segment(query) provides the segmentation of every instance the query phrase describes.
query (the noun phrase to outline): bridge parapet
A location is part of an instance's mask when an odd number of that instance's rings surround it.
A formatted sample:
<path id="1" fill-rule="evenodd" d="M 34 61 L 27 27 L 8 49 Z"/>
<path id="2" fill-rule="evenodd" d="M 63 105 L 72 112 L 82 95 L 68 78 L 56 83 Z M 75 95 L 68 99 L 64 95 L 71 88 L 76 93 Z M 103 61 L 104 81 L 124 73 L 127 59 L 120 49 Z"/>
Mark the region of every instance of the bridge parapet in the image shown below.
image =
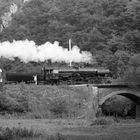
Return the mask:
<path id="1" fill-rule="evenodd" d="M 116 87 L 120 88 L 118 87 L 123 87 L 126 88 L 124 87 L 133 88 L 137 87 L 135 88 L 140 87 L 140 84 L 136 84 L 132 83 L 134 84 L 130 83 L 119 83 L 117 84 L 93 84 L 94 87 L 103 88 L 118 88 Z"/>
<path id="2" fill-rule="evenodd" d="M 133 95 L 138 97 L 139 99 L 140 97 L 140 87 L 139 85 L 135 85 L 134 87 L 134 85 L 114 84 L 105 84 L 107 85 L 103 84 L 105 85 L 101 84 L 103 85 L 99 84 L 101 85 L 94 85 L 92 86 L 98 87 L 98 95 L 99 105 L 102 105 L 106 99 L 107 99 L 114 95 L 121 95 L 129 98 L 133 97 L 132 98 L 132 100 L 134 100 Z M 131 94 L 132 96 L 128 96 Z M 138 99 L 137 103 L 139 101 Z"/>

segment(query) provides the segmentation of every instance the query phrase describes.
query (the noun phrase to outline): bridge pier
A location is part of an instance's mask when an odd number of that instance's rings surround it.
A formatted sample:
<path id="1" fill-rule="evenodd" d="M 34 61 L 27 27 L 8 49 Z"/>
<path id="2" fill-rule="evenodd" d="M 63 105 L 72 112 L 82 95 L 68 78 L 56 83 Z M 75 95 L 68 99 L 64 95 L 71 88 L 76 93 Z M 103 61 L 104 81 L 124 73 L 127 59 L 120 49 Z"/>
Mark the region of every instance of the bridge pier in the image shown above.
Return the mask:
<path id="1" fill-rule="evenodd" d="M 87 103 L 88 101 L 87 108 L 87 121 L 91 122 L 96 119 L 96 115 L 98 110 L 99 105 L 98 107 L 98 88 L 91 85 L 88 85 L 88 99 Z"/>
<path id="2" fill-rule="evenodd" d="M 136 119 L 140 119 L 140 105 L 136 105 Z"/>

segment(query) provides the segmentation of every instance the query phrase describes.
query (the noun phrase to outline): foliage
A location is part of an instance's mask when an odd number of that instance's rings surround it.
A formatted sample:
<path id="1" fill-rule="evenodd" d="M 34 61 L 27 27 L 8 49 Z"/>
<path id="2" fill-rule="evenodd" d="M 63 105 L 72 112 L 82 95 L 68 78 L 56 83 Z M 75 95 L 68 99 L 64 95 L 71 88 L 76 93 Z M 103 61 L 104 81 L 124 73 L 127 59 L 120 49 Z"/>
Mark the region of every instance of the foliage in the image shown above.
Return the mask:
<path id="1" fill-rule="evenodd" d="M 16 98 L 14 97 L 13 98 L 13 99 L 9 96 L 11 96 L 8 92 L 11 92 L 6 90 L 8 89 L 4 89 L 4 92 L 1 92 L 0 95 L 1 99 L 0 97 L 0 113 L 7 113 L 5 112 L 11 113 L 15 112 L 19 113 L 23 113 L 27 111 L 28 111 L 28 99 L 26 98 L 27 96 L 25 91 L 22 91 L 22 89 L 19 91 L 18 91 L 17 95 L 19 92 L 19 94 L 17 97 L 15 94 Z M 13 97 L 14 95 L 12 95 Z"/>
<path id="2" fill-rule="evenodd" d="M 113 54 L 115 55 L 110 55 L 110 57 L 108 57 L 108 58 L 105 62 L 109 69 L 110 69 L 113 76 L 113 78 L 123 78 L 124 75 L 128 68 L 130 56 L 130 54 L 124 51 L 117 51 Z"/>
<path id="3" fill-rule="evenodd" d="M 33 40 L 39 45 L 40 45 L 48 41 L 52 42 L 56 40 L 64 47 L 68 47 L 68 41 L 71 37 L 72 41 L 72 45 L 78 45 L 81 50 L 88 50 L 95 56 L 97 60 L 98 66 L 103 66 L 109 68 L 114 78 L 123 78 L 125 72 L 126 73 L 129 66 L 129 62 L 128 64 L 130 58 L 140 53 L 140 47 L 139 49 L 140 39 L 140 0 L 99 0 L 101 1 L 95 0 L 59 0 L 55 1 L 47 0 L 32 0 L 21 5 L 22 1 L 18 2 L 15 0 L 15 3 L 20 7 L 18 12 L 13 15 L 11 25 L 3 30 L 0 34 L 0 41 L 24 40 L 24 39 Z M 24 64 L 21 62 L 17 63 L 12 61 L 13 66 L 10 61 L 5 60 L 7 63 L 1 63 L 2 67 L 6 70 L 10 70 L 27 69 L 24 71 L 29 71 L 30 68 L 36 68 L 32 65 Z M 2 4 L 0 8 L 0 13 L 4 14 L 7 10 L 3 6 L 8 7 L 10 1 L 5 1 L 1 0 Z M 3 58 L 0 59 L 3 62 Z"/>
<path id="4" fill-rule="evenodd" d="M 78 89 L 64 86 L 51 86 L 37 85 L 39 86 L 33 85 L 27 85 L 23 83 L 22 83 L 18 85 L 6 85 L 4 88 L 4 93 L 0 93 L 0 114 L 5 116 L 6 118 L 13 117 L 34 118 L 77 118 L 80 116 L 85 115 L 85 106 L 83 101 L 86 97 L 87 96 L 82 89 L 76 90 Z"/>
<path id="5" fill-rule="evenodd" d="M 130 58 L 129 62 L 128 60 L 128 65 L 127 70 L 123 77 L 123 81 L 129 83 L 134 84 L 132 85 L 136 85 L 140 83 L 140 61 L 139 63 L 140 58 L 140 54 L 136 54 L 131 57 Z"/>
<path id="6" fill-rule="evenodd" d="M 61 99 L 57 100 L 55 100 L 51 102 L 50 106 L 50 110 L 54 115 L 59 116 L 63 116 L 63 114 L 66 115 L 68 115 L 68 111 L 67 104 L 65 100 L 64 101 Z"/>

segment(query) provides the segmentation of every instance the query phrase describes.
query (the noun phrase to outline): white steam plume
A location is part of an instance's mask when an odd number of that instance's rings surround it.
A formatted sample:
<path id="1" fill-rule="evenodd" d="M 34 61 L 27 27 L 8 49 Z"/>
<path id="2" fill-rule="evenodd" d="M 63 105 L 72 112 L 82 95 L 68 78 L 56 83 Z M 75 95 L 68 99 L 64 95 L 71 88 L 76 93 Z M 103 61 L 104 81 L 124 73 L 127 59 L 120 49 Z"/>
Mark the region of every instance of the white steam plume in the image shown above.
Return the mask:
<path id="1" fill-rule="evenodd" d="M 34 41 L 30 41 L 26 40 L 24 41 L 14 41 L 11 43 L 7 41 L 5 42 L 0 43 L 0 57 L 4 57 L 9 59 L 14 60 L 15 57 L 17 57 L 22 61 L 26 63 L 32 61 L 37 62 L 41 61 L 42 63 L 43 61 L 51 59 L 53 63 L 54 62 L 60 62 L 65 61 L 63 62 L 69 63 L 70 61 L 75 62 L 90 62 L 92 57 L 91 53 L 84 51 L 80 52 L 80 49 L 76 46 L 73 47 L 71 51 L 70 52 L 67 48 L 63 48 L 61 45 L 60 47 L 58 42 L 54 42 L 54 44 L 47 42 L 45 44 L 38 46 L 36 45 Z"/>

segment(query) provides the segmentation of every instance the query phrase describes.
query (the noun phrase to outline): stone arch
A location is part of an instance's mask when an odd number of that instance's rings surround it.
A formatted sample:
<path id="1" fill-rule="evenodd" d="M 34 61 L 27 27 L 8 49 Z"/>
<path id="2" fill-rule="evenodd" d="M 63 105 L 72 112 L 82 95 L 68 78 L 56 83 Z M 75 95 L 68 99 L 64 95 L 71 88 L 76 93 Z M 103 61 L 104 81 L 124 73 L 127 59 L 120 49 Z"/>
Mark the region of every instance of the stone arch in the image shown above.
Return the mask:
<path id="1" fill-rule="evenodd" d="M 114 95 L 121 95 L 126 97 L 132 100 L 133 101 L 135 102 L 133 103 L 137 103 L 135 104 L 140 105 L 140 93 L 132 91 L 128 90 L 130 91 L 126 90 L 122 90 L 120 91 L 116 91 L 111 93 L 107 95 L 101 99 L 100 98 L 99 104 L 100 106 L 108 99 Z"/>

